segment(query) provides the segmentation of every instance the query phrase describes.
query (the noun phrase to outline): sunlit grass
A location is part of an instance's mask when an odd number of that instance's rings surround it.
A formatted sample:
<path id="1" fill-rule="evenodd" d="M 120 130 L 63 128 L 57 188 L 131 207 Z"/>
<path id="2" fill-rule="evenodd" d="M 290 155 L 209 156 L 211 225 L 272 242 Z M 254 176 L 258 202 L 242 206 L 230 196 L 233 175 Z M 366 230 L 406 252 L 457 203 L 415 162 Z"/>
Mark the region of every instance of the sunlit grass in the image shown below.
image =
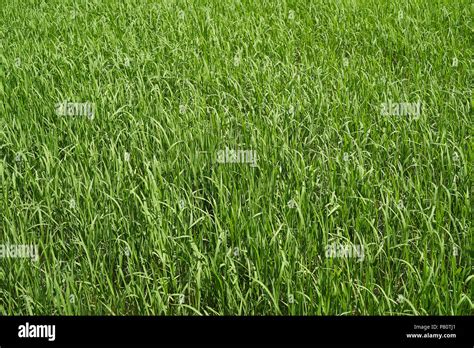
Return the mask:
<path id="1" fill-rule="evenodd" d="M 40 248 L 39 262 L 20 258 L 0 258 L 0 314 L 199 314 L 412 315 L 472 313 L 472 105 L 472 5 L 467 1 L 236 1 L 30 1 L 0 5 L 0 244 L 35 244 Z M 95 104 L 95 117 L 57 115 L 55 105 L 64 101 Z M 226 148 L 257 153 L 257 163 L 218 163 L 217 152 Z M 422 102 L 421 115 L 382 115 L 381 104 Z M 363 247 L 365 257 L 327 257 L 327 246 L 334 244 Z"/>

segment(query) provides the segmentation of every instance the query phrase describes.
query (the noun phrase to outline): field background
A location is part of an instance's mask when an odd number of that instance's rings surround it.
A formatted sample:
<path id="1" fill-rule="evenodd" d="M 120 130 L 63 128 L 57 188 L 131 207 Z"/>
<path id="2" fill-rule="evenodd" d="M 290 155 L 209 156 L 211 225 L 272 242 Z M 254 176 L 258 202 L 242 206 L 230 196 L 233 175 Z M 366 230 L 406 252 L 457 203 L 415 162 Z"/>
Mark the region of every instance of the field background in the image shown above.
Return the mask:
<path id="1" fill-rule="evenodd" d="M 17 1 L 0 0 L 0 244 L 35 244 L 41 253 L 38 261 L 16 258 L 0 258 L 0 314 L 221 315 L 358 315 L 469 314 L 473 313 L 472 236 L 472 171 L 473 167 L 472 112 L 473 4 L 469 1 L 412 0 L 408 1 L 249 0 L 191 1 Z M 61 101 L 96 103 L 94 119 L 56 115 L 54 106 Z M 216 162 L 216 152 L 225 148 L 257 151 L 257 166 Z M 423 102 L 421 116 L 381 116 L 382 102 Z M 335 243 L 363 246 L 365 259 L 326 256 L 326 247 Z"/>

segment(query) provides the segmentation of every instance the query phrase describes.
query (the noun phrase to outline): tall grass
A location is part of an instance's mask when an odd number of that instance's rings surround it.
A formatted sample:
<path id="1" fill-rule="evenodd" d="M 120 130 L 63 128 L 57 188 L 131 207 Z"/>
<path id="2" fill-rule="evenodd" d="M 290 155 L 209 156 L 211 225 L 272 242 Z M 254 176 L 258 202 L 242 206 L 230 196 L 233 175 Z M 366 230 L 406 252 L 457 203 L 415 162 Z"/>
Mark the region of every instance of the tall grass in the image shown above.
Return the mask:
<path id="1" fill-rule="evenodd" d="M 356 315 L 471 314 L 473 309 L 472 254 L 472 57 L 472 4 L 467 1 L 322 1 L 286 0 L 156 1 L 33 0 L 20 2 L 2 1 L 0 13 L 0 245 L 37 244 L 40 260 L 0 257 L 0 314 L 209 315 Z M 64 101 L 95 104 L 95 117 L 57 115 L 55 105 Z M 226 149 L 256 152 L 257 164 L 216 162 L 217 152 Z M 422 102 L 421 115 L 382 115 L 381 104 Z M 363 248 L 363 258 L 327 254 L 328 245 Z"/>

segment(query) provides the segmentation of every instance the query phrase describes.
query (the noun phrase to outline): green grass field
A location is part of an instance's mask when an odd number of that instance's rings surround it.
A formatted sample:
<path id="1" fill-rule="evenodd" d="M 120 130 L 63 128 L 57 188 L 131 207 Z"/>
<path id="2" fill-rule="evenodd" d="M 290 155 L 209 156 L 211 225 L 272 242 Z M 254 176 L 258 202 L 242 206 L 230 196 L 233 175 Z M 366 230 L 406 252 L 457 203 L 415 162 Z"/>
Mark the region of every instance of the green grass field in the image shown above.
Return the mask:
<path id="1" fill-rule="evenodd" d="M 19 2 L 0 0 L 0 298 L 0 314 L 93 315 L 468 315 L 473 313 L 472 115 L 473 5 L 470 1 L 282 0 L 161 1 L 33 0 Z M 36 246 L 39 258 L 17 253 L 20 245 Z"/>

